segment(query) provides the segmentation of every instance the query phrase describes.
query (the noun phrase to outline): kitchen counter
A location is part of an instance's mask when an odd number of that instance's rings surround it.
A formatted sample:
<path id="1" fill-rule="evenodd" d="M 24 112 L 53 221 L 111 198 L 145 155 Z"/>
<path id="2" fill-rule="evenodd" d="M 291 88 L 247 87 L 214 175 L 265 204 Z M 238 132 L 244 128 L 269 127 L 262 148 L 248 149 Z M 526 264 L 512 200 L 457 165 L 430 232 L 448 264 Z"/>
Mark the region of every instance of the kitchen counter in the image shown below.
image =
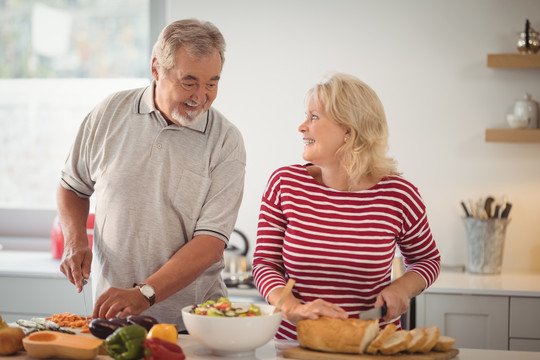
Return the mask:
<path id="1" fill-rule="evenodd" d="M 472 274 L 464 272 L 446 272 L 442 271 L 433 285 L 424 291 L 427 293 L 446 293 L 484 295 L 517 296 L 531 296 L 536 297 L 540 296 L 540 273 L 513 272 L 503 273 L 496 275 L 492 275 Z"/>
<path id="2" fill-rule="evenodd" d="M 0 252 L 0 276 L 8 275 L 9 276 L 26 276 L 52 278 L 64 278 L 64 276 L 60 270 L 60 259 L 54 259 L 50 251 L 18 251 L 4 250 Z"/>
<path id="3" fill-rule="evenodd" d="M 9 290 L 0 297 L 0 313 L 5 321 L 12 322 L 22 318 L 45 317 L 55 313 L 69 312 L 76 314 L 91 313 L 93 309 L 91 286 L 85 286 L 85 294 L 78 294 L 75 288 L 60 271 L 60 260 L 53 257 L 50 251 L 24 251 L 0 250 L 0 288 Z M 229 297 L 232 301 L 245 302 L 264 303 L 265 301 L 255 288 L 229 288 Z M 86 305 L 82 297 L 86 298 Z"/>
<path id="4" fill-rule="evenodd" d="M 179 335 L 178 344 L 182 347 L 187 360 L 222 360 L 231 359 L 256 360 L 285 359 L 281 356 L 281 352 L 286 349 L 297 346 L 297 342 L 287 341 L 271 340 L 265 345 L 257 349 L 252 356 L 234 357 L 226 357 L 213 355 L 211 350 L 201 345 L 189 335 Z M 529 360 L 538 360 L 540 356 L 539 352 L 508 351 L 496 350 L 459 349 L 459 354 L 453 359 L 458 360 L 506 360 L 510 359 Z M 20 352 L 14 356 L 0 357 L 3 360 L 28 360 L 33 359 L 24 352 Z M 99 355 L 95 360 L 109 360 L 111 357 L 104 355 Z M 381 356 L 381 359 L 392 358 Z"/>

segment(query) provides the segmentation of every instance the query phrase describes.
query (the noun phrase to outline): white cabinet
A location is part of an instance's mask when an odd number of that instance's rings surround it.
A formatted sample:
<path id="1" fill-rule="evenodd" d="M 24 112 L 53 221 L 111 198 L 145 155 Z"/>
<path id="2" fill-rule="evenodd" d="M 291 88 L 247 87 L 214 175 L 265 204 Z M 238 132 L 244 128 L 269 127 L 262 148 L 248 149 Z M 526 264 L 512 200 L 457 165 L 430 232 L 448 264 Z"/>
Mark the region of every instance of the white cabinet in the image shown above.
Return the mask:
<path id="1" fill-rule="evenodd" d="M 423 312 L 423 324 L 417 319 L 417 326 L 423 327 L 437 325 L 442 334 L 456 338 L 456 347 L 465 348 L 508 350 L 508 323 L 509 315 L 508 311 L 509 303 L 509 297 L 442 294 L 425 294 L 417 298 L 417 313 Z"/>
<path id="2" fill-rule="evenodd" d="M 443 335 L 447 335 L 456 338 L 456 348 L 467 348 L 505 350 L 540 351 L 540 274 L 513 274 L 491 275 L 476 275 L 464 273 L 441 273 L 438 280 L 429 288 L 416 298 L 416 326 L 421 327 L 437 325 Z"/>
<path id="3" fill-rule="evenodd" d="M 540 351 L 540 298 L 528 297 L 510 297 L 510 311 L 509 334 L 510 339 L 509 350 Z"/>
<path id="4" fill-rule="evenodd" d="M 14 322 L 19 319 L 29 319 L 33 317 L 46 317 L 56 314 L 67 312 L 83 316 L 85 315 L 85 310 L 84 299 L 86 299 L 86 304 L 89 317 L 93 310 L 91 295 L 91 285 L 90 283 L 85 286 L 84 298 L 82 293 L 77 293 L 76 288 L 65 278 L 12 276 L 3 275 L 0 278 L 0 289 L 2 289 L 0 299 L 0 314 L 6 322 Z"/>
<path id="5" fill-rule="evenodd" d="M 85 315 L 85 308 L 83 294 L 77 293 L 76 289 L 59 270 L 60 260 L 53 258 L 50 252 L 4 251 L 0 252 L 0 314 L 6 322 L 13 322 L 19 319 L 28 319 L 32 317 L 47 317 L 53 314 L 68 312 L 82 316 Z M 85 295 L 88 315 L 92 314 L 93 308 L 92 304 L 91 283 L 89 282 L 85 287 L 84 295 Z"/>

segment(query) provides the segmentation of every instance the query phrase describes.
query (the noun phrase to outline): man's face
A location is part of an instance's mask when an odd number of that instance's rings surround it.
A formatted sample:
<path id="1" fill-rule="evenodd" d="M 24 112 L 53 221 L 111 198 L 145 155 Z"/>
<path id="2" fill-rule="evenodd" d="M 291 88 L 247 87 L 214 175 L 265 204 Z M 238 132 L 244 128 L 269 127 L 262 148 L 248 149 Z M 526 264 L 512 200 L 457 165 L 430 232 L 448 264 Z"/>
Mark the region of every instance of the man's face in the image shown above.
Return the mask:
<path id="1" fill-rule="evenodd" d="M 218 51 L 206 56 L 196 59 L 189 56 L 186 49 L 182 47 L 177 51 L 174 68 L 159 74 L 155 68 L 156 59 L 152 59 L 152 74 L 156 82 L 155 98 L 156 106 L 167 119 L 179 125 L 186 125 L 193 121 L 200 115 L 208 110 L 216 97 L 221 70 L 221 59 Z"/>

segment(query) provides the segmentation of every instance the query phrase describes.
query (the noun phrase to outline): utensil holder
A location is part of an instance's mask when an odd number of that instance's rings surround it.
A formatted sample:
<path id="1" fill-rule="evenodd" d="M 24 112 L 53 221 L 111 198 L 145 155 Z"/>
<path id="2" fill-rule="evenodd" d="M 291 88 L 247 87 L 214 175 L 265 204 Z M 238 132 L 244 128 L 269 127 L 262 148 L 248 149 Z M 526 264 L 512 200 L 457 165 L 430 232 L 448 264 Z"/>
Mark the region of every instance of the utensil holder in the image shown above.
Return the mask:
<path id="1" fill-rule="evenodd" d="M 468 265 L 467 269 L 469 273 L 484 274 L 500 274 L 502 266 L 505 236 L 507 226 L 510 221 L 508 218 L 480 219 L 476 218 L 464 218 L 467 235 L 468 253 Z"/>

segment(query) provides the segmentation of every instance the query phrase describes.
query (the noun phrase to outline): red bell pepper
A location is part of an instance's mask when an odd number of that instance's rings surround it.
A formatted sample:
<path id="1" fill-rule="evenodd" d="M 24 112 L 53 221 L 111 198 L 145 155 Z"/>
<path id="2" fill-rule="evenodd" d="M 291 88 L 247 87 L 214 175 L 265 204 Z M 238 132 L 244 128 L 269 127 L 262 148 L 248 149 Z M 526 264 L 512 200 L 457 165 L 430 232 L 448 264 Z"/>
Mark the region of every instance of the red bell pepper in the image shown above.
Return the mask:
<path id="1" fill-rule="evenodd" d="M 150 338 L 145 340 L 143 345 L 144 347 L 144 360 L 184 360 L 185 356 L 181 348 L 178 344 L 159 338 Z"/>

